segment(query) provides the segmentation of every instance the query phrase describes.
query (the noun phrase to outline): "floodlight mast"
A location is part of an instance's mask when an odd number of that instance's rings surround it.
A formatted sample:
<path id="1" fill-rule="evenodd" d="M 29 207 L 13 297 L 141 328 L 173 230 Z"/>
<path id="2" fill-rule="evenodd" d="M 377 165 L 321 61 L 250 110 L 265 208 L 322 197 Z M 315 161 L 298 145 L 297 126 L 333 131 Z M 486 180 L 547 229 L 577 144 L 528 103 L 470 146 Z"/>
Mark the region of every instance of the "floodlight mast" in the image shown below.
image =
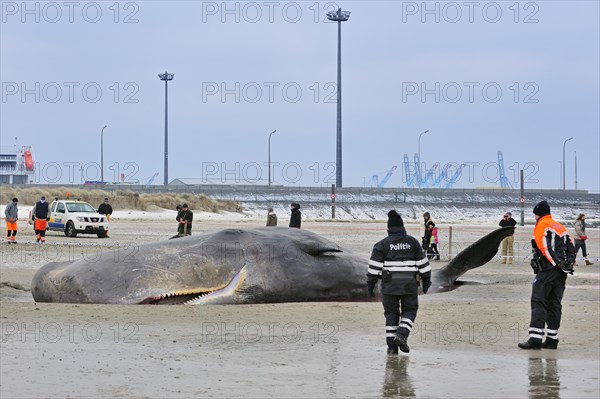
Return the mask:
<path id="1" fill-rule="evenodd" d="M 327 18 L 331 21 L 338 22 L 338 46 L 337 69 L 337 123 L 336 146 L 336 187 L 342 187 L 342 93 L 341 70 L 341 23 L 348 20 L 350 16 L 350 11 L 342 11 L 340 7 L 337 11 L 331 11 L 327 13 Z"/>
<path id="2" fill-rule="evenodd" d="M 165 123 L 164 146 L 164 185 L 167 186 L 168 184 L 168 85 L 167 87 L 168 81 L 173 80 L 175 74 L 166 72 L 158 75 L 161 80 L 165 81 Z"/>

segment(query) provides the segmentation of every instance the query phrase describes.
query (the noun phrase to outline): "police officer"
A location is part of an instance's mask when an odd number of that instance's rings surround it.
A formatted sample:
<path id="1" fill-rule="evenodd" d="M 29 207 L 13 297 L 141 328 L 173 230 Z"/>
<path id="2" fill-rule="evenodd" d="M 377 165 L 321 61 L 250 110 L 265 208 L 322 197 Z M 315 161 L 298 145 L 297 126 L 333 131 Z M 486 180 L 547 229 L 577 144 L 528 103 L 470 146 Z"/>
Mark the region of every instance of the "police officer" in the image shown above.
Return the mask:
<path id="1" fill-rule="evenodd" d="M 554 220 L 550 213 L 550 205 L 545 201 L 541 201 L 533 209 L 536 221 L 532 242 L 534 253 L 532 261 L 532 266 L 536 275 L 532 285 L 531 306 L 531 319 L 529 329 L 529 337 L 527 341 L 517 344 L 520 349 L 538 349 L 543 348 L 556 349 L 559 341 L 558 331 L 560 324 L 562 307 L 561 303 L 564 292 L 567 273 L 573 274 L 573 265 L 575 258 L 574 246 L 564 226 Z M 542 343 L 545 331 L 547 339 Z"/>
<path id="2" fill-rule="evenodd" d="M 370 258 L 367 276 L 368 291 L 371 296 L 375 295 L 374 290 L 378 280 L 382 279 L 381 293 L 386 323 L 386 340 L 388 347 L 388 354 L 398 354 L 398 347 L 403 352 L 407 353 L 410 351 L 407 340 L 416 317 L 418 308 L 418 279 L 421 279 L 425 294 L 431 285 L 431 268 L 422 247 L 416 238 L 408 235 L 404 227 L 402 218 L 394 209 L 388 213 L 388 236 L 374 245 Z"/>

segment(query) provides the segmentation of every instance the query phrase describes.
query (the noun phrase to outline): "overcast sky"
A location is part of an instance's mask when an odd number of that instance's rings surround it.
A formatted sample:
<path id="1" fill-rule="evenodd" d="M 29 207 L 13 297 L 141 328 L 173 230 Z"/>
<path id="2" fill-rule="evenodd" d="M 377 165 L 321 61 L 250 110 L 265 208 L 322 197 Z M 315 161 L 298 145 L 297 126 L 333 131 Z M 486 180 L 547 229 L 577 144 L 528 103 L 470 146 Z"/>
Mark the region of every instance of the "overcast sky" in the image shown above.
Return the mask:
<path id="1" fill-rule="evenodd" d="M 381 180 L 387 170 L 398 165 L 386 187 L 407 187 L 404 153 L 413 161 L 421 131 L 421 159 L 426 169 L 446 170 L 449 175 L 465 164 L 453 187 L 499 187 L 497 153 L 502 150 L 506 178 L 518 188 L 518 169 L 524 169 L 527 188 L 560 188 L 564 139 L 574 138 L 566 144 L 566 187 L 575 188 L 575 151 L 577 160 L 577 188 L 600 192 L 599 1 L 470 2 L 347 1 L 343 2 L 290 1 L 226 2 L 219 1 L 43 2 L 2 1 L 1 50 L 1 115 L 2 145 L 31 145 L 38 168 L 36 183 L 99 181 L 100 137 L 104 124 L 104 180 L 140 180 L 143 184 L 157 171 L 156 183 L 163 183 L 165 86 L 157 75 L 165 70 L 176 75 L 169 85 L 169 178 L 196 178 L 212 183 L 266 184 L 269 133 L 276 129 L 271 142 L 272 178 L 276 184 L 322 186 L 335 182 L 337 25 L 326 21 L 326 12 L 340 7 L 351 12 L 350 20 L 342 24 L 343 133 L 343 186 L 371 186 L 373 174 Z"/>

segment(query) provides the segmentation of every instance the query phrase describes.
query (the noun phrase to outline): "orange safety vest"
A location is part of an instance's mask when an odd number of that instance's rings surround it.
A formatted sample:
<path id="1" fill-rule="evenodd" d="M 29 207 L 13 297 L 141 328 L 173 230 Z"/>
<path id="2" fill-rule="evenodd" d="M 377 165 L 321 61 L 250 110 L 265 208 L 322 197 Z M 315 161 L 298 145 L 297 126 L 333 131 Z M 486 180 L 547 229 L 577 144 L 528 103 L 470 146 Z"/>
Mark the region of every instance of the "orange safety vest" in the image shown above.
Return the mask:
<path id="1" fill-rule="evenodd" d="M 551 215 L 545 215 L 538 219 L 533 232 L 533 238 L 539 250 L 546 259 L 554 266 L 557 266 L 551 254 L 555 252 L 554 242 L 558 236 L 564 243 L 565 236 L 568 236 L 567 230 L 564 226 L 553 219 Z M 547 244 L 547 237 L 552 234 L 556 235 L 551 240 L 551 248 Z M 565 243 L 562 245 L 566 245 L 566 241 Z"/>

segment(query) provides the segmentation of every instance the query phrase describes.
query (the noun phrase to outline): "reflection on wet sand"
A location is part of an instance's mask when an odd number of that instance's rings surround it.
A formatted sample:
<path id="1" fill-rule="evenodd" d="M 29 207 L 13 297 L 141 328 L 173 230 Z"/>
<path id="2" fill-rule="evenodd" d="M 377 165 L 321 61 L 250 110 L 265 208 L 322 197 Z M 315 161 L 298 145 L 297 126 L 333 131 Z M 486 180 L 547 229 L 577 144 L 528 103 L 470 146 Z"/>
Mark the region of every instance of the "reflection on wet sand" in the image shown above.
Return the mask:
<path id="1" fill-rule="evenodd" d="M 416 396 L 411 379 L 407 372 L 409 365 L 409 357 L 401 355 L 387 355 L 386 366 L 382 394 L 383 397 L 414 397 Z"/>
<path id="2" fill-rule="evenodd" d="M 529 384 L 529 397 L 531 398 L 560 399 L 560 383 L 556 359 L 552 359 L 530 358 L 528 366 Z"/>

